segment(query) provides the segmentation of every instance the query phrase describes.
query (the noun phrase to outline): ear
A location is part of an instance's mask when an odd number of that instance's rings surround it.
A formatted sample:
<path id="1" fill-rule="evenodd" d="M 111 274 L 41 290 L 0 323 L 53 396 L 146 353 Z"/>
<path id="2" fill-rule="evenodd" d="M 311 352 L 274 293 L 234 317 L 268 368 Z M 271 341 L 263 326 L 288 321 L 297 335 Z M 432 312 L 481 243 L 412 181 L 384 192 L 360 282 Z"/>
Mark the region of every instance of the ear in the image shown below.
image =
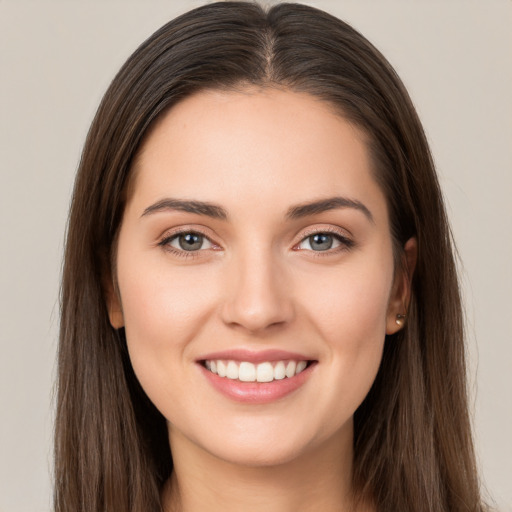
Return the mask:
<path id="1" fill-rule="evenodd" d="M 404 247 L 403 260 L 401 268 L 397 269 L 388 305 L 386 324 L 386 334 L 393 334 L 400 330 L 407 319 L 406 316 L 411 294 L 411 285 L 417 259 L 417 241 L 414 236 L 405 243 Z"/>
<path id="2" fill-rule="evenodd" d="M 118 288 L 113 281 L 110 277 L 106 279 L 105 278 L 104 287 L 106 297 L 106 301 L 110 323 L 114 329 L 119 329 L 124 326 L 124 319 L 119 292 Z"/>

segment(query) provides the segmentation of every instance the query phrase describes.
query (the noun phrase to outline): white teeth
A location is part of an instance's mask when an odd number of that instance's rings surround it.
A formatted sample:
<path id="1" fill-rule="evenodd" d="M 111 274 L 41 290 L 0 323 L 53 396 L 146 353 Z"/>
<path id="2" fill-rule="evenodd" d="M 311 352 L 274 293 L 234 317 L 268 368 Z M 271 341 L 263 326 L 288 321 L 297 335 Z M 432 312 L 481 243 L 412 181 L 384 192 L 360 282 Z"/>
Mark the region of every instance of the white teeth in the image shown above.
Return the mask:
<path id="1" fill-rule="evenodd" d="M 233 361 L 229 361 L 227 366 L 226 373 L 227 378 L 235 380 L 239 378 L 239 374 L 238 365 Z"/>
<path id="2" fill-rule="evenodd" d="M 217 367 L 217 374 L 221 377 L 226 377 L 226 366 L 223 361 L 217 361 L 216 365 Z"/>
<path id="3" fill-rule="evenodd" d="M 307 366 L 307 361 L 279 361 L 275 363 L 269 362 L 263 362 L 256 365 L 247 361 L 240 362 L 232 360 L 227 361 L 221 360 L 207 360 L 204 364 L 207 369 L 213 373 L 215 373 L 221 377 L 226 377 L 233 380 L 239 380 L 243 382 L 259 382 L 263 383 L 275 380 L 283 380 L 285 377 L 290 378 L 302 372 Z"/>
<path id="4" fill-rule="evenodd" d="M 249 362 L 241 362 L 239 368 L 239 380 L 245 382 L 254 382 L 256 379 L 256 369 L 255 365 Z"/>
<path id="5" fill-rule="evenodd" d="M 258 364 L 257 369 L 257 373 L 256 380 L 259 382 L 271 382 L 274 378 L 274 373 L 272 365 L 270 362 L 266 362 Z"/>
<path id="6" fill-rule="evenodd" d="M 299 374 L 300 373 L 306 368 L 307 362 L 302 360 L 298 362 L 296 367 L 295 374 Z"/>
<path id="7" fill-rule="evenodd" d="M 279 361 L 274 368 L 274 379 L 279 380 L 283 379 L 286 375 L 286 371 L 284 362 L 280 361 Z"/>
<path id="8" fill-rule="evenodd" d="M 287 364 L 285 373 L 288 378 L 292 377 L 295 375 L 296 367 L 296 363 L 295 361 L 291 361 Z"/>

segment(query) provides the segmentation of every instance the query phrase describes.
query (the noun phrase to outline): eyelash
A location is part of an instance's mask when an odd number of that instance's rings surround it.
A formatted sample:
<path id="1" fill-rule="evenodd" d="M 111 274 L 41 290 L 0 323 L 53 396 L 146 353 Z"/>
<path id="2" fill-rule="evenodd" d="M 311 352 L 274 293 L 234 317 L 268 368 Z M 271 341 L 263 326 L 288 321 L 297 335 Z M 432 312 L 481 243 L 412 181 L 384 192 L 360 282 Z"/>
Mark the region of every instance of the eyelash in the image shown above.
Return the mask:
<path id="1" fill-rule="evenodd" d="M 311 229 L 310 231 L 306 231 L 302 236 L 301 240 L 294 247 L 298 246 L 302 243 L 308 238 L 317 234 L 328 234 L 334 237 L 340 244 L 340 246 L 336 248 L 323 251 L 307 251 L 312 253 L 311 256 L 316 257 L 326 257 L 346 251 L 350 250 L 355 247 L 355 242 L 353 240 L 342 234 L 338 230 L 331 228 L 326 228 L 322 229 Z"/>
<path id="2" fill-rule="evenodd" d="M 165 237 L 157 244 L 175 256 L 183 258 L 196 258 L 200 256 L 201 250 L 194 251 L 190 251 L 180 250 L 173 247 L 169 245 L 171 241 L 184 234 L 188 234 L 197 235 L 203 237 L 209 241 L 212 245 L 216 246 L 206 234 L 198 230 L 190 229 L 181 229 L 170 234 Z"/>
<path id="3" fill-rule="evenodd" d="M 355 245 L 354 241 L 343 235 L 337 230 L 330 228 L 324 229 L 313 229 L 304 233 L 300 241 L 294 245 L 294 249 L 308 238 L 317 234 L 328 234 L 334 237 L 341 245 L 333 250 L 318 251 L 308 250 L 308 252 L 311 252 L 313 257 L 323 257 L 328 256 L 352 249 Z M 181 229 L 166 236 L 157 244 L 175 256 L 183 258 L 195 258 L 200 257 L 200 253 L 205 250 L 188 251 L 179 250 L 169 245 L 171 241 L 184 234 L 198 235 L 205 238 L 214 246 L 218 247 L 206 234 L 198 230 L 188 229 Z M 301 251 L 308 249 L 296 249 Z"/>

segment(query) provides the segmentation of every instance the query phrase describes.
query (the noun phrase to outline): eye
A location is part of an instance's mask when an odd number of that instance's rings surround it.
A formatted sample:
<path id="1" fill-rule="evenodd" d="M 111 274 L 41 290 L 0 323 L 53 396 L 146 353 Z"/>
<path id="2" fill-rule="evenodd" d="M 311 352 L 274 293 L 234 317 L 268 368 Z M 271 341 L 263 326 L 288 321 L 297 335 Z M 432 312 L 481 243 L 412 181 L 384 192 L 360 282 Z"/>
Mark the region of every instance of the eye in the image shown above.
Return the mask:
<path id="1" fill-rule="evenodd" d="M 309 250 L 317 252 L 321 252 L 328 251 L 332 249 L 349 248 L 353 246 L 353 242 L 349 239 L 341 235 L 328 232 L 316 232 L 303 239 L 296 247 L 300 250 Z"/>
<path id="2" fill-rule="evenodd" d="M 161 244 L 179 251 L 194 252 L 201 250 L 210 249 L 214 246 L 212 243 L 207 237 L 200 233 L 189 231 L 187 232 L 182 232 L 167 238 L 162 241 Z"/>

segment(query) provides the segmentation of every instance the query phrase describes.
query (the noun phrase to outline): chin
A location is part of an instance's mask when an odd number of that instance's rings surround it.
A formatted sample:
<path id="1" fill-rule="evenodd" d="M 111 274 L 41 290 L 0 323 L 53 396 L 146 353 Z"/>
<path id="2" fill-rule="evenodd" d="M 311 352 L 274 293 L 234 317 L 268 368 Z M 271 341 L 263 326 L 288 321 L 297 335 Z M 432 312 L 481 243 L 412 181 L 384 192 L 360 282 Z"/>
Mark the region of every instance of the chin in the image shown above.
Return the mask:
<path id="1" fill-rule="evenodd" d="M 251 467 L 251 468 L 280 466 L 291 462 L 300 458 L 306 450 L 298 447 L 286 447 L 274 445 L 269 445 L 268 443 L 264 446 L 257 444 L 238 446 L 233 445 L 229 446 L 227 450 L 216 450 L 211 454 L 228 463 L 240 466 Z"/>
<path id="2" fill-rule="evenodd" d="M 215 435 L 211 435 L 201 443 L 204 449 L 216 458 L 235 465 L 250 467 L 268 467 L 284 465 L 299 460 L 304 457 L 309 457 L 318 452 L 322 445 L 328 446 L 338 437 L 337 433 L 329 436 L 325 431 L 322 436 L 318 431 L 309 429 L 302 423 L 297 423 L 294 428 L 272 425 L 276 429 L 262 423 L 257 429 L 254 425 L 241 425 L 236 429 L 232 429 L 228 432 L 221 429 L 217 430 Z"/>

